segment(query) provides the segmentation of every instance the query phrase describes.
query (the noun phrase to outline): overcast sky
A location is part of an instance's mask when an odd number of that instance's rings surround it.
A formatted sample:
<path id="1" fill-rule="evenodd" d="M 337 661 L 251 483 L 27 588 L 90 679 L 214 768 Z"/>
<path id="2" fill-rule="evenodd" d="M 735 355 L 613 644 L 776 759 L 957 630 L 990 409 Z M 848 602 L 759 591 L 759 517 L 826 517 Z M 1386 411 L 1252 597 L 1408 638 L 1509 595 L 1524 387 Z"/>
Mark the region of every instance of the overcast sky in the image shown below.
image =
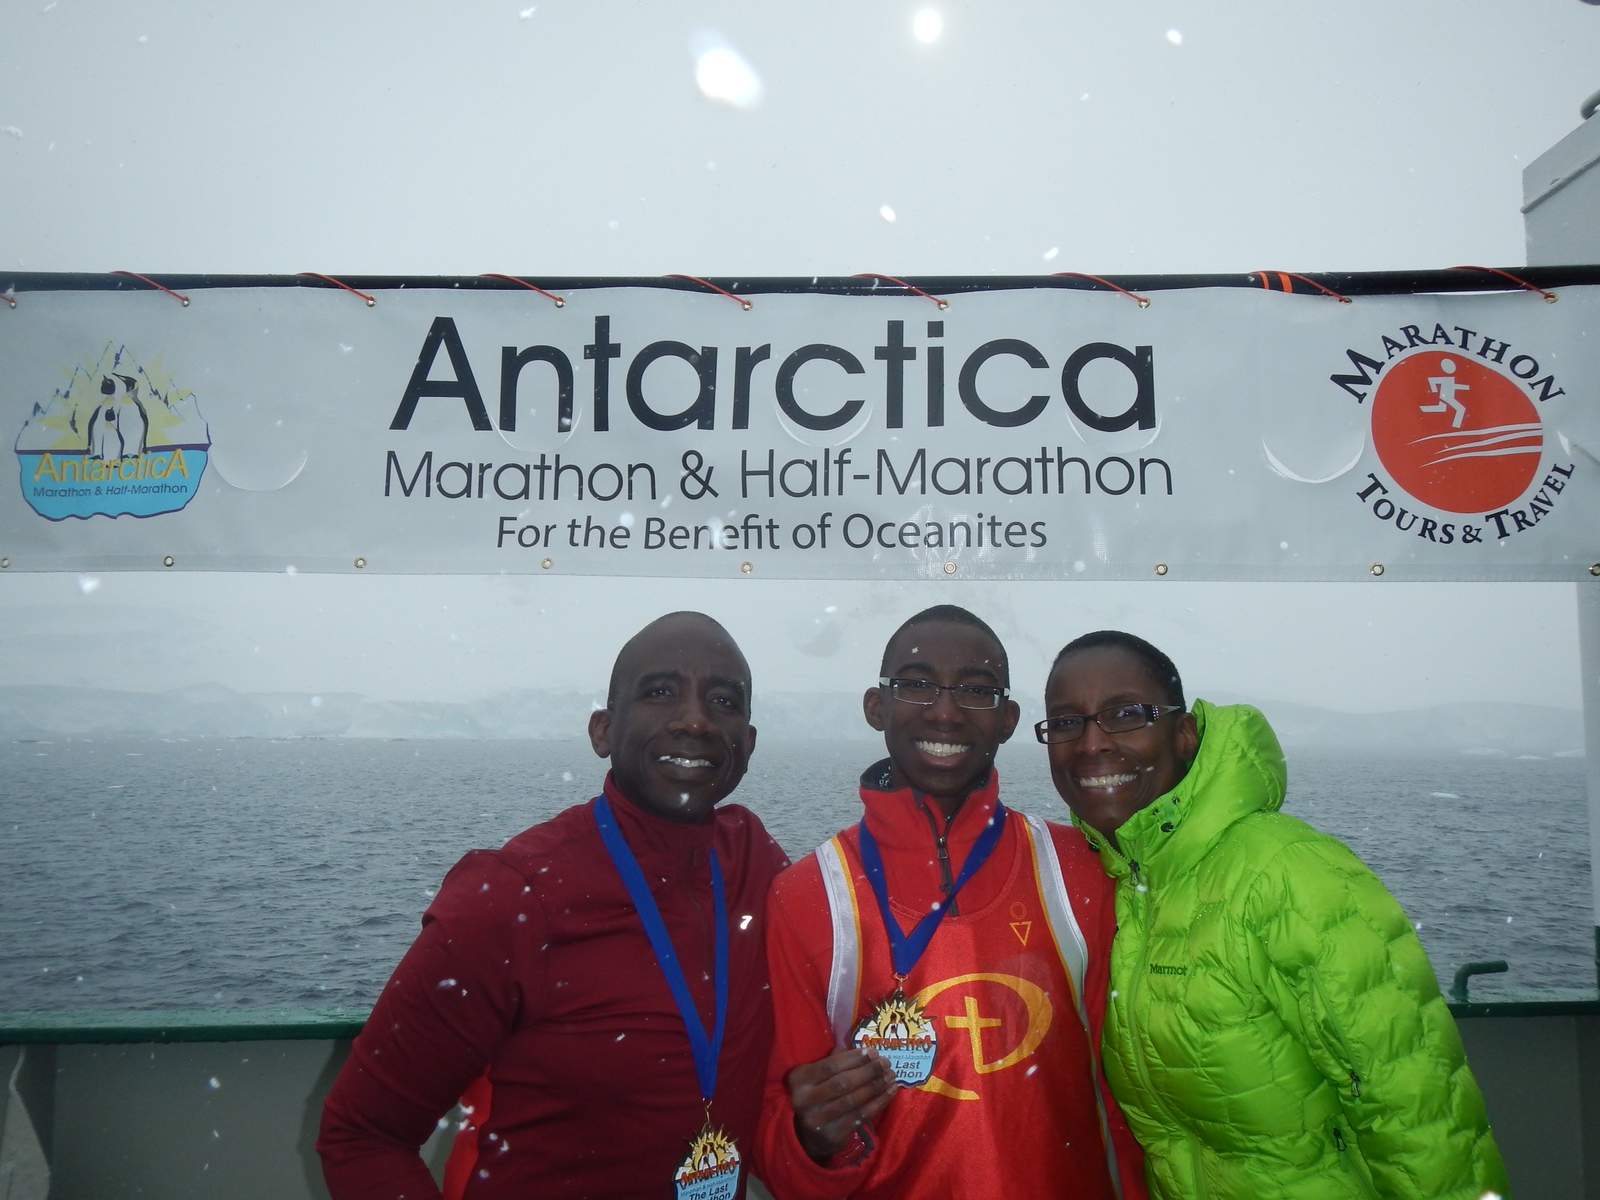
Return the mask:
<path id="1" fill-rule="evenodd" d="M 90 271 L 564 275 L 1133 272 L 1374 269 L 1523 263 L 1522 168 L 1577 125 L 1579 102 L 1600 87 L 1600 8 L 1574 0 L 1110 2 L 882 3 L 405 2 L 224 4 L 28 0 L 5 6 L 0 65 L 0 287 L 5 269 Z M 597 684 L 622 638 L 658 611 L 690 605 L 721 616 L 746 645 L 762 686 L 863 687 L 892 626 L 924 605 L 955 598 L 993 621 L 1011 646 L 1019 687 L 1037 692 L 1049 653 L 1078 632 L 1110 624 L 1136 630 L 1171 651 L 1194 691 L 1268 696 L 1363 710 L 1459 699 L 1578 703 L 1572 586 L 780 583 L 545 579 L 17 575 L 0 576 L 0 682 L 80 682 L 150 690 L 215 680 L 242 689 L 356 690 L 379 696 L 464 698 L 510 686 Z M 110 628 L 122 649 L 107 672 L 102 635 Z"/>

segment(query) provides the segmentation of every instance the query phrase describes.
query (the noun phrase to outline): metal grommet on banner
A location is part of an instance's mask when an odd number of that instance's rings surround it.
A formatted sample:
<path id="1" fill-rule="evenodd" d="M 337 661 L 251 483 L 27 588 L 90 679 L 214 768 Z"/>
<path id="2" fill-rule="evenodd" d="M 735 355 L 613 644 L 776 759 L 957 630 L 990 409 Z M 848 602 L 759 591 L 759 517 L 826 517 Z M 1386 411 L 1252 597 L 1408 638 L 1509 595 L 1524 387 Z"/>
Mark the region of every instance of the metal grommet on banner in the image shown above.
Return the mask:
<path id="1" fill-rule="evenodd" d="M 855 273 L 850 278 L 865 279 L 888 282 L 905 289 L 934 303 L 943 311 L 951 307 L 947 300 L 933 295 L 901 279 L 888 275 L 872 272 Z"/>
<path id="2" fill-rule="evenodd" d="M 110 274 L 134 279 L 178 300 L 183 307 L 187 307 L 191 304 L 189 297 L 173 290 L 150 278 L 134 272 L 122 270 L 112 270 Z"/>
<path id="3" fill-rule="evenodd" d="M 367 561 L 364 556 L 357 556 L 354 560 L 354 567 L 358 570 L 366 569 Z"/>
<path id="4" fill-rule="evenodd" d="M 541 569 L 548 570 L 552 568 L 554 564 L 551 558 L 547 557 L 541 560 Z"/>
<path id="5" fill-rule="evenodd" d="M 754 569 L 753 563 L 749 561 L 745 561 L 741 563 L 740 568 L 741 573 L 745 575 L 749 575 L 753 573 Z"/>
<path id="6" fill-rule="evenodd" d="M 1376 577 L 1382 576 L 1385 572 L 1385 566 L 1380 562 L 1375 562 L 1369 567 L 1370 574 Z"/>
<path id="7" fill-rule="evenodd" d="M 1345 304 L 1353 303 L 1351 298 L 1335 291 L 1307 276 L 1291 271 L 1277 271 L 1259 270 L 1252 273 L 1257 279 L 1261 287 L 1267 290 L 1280 290 L 1286 293 L 1295 294 L 1292 281 L 1297 280 L 1308 285 L 1323 294 Z M 1277 278 L 1278 287 L 1274 289 L 1273 276 Z"/>
<path id="8" fill-rule="evenodd" d="M 1168 564 L 1164 562 L 1157 562 L 1154 567 L 1154 573 L 1159 577 L 1163 577 L 1167 575 L 1169 570 Z"/>
<path id="9" fill-rule="evenodd" d="M 318 272 L 305 271 L 296 273 L 298 277 L 318 279 L 350 293 L 363 299 L 369 308 L 375 307 L 376 303 L 375 297 L 359 290 L 333 277 Z"/>
<path id="10" fill-rule="evenodd" d="M 0 569 L 7 569 L 11 565 L 11 561 L 9 557 L 0 557 Z"/>
<path id="11" fill-rule="evenodd" d="M 1590 565 L 1589 572 L 1592 576 L 1600 576 L 1600 563 L 1596 563 Z M 4 565 L 2 562 L 0 565 Z"/>
<path id="12" fill-rule="evenodd" d="M 162 565 L 166 568 L 172 568 L 175 564 L 175 559 L 173 555 L 170 554 L 163 556 Z"/>
<path id="13" fill-rule="evenodd" d="M 1497 276 L 1516 284 L 1521 288 L 1540 295 L 1548 303 L 1556 303 L 1559 299 L 1558 294 L 1535 285 L 1513 274 L 1497 268 L 1474 265 L 1458 265 L 1448 269 L 1453 270 L 1481 272 Z"/>
<path id="14" fill-rule="evenodd" d="M 1084 273 L 1068 271 L 1053 272 L 1051 277 L 1067 277 L 1085 280 L 1092 282 L 1135 300 L 1140 309 L 1151 308 L 1152 300 L 1147 296 L 1133 292 L 1101 277 Z"/>
<path id="15" fill-rule="evenodd" d="M 565 298 L 550 292 L 530 282 L 512 275 L 494 272 L 480 274 L 480 278 L 496 279 L 512 283 L 537 293 L 551 300 L 557 308 L 564 308 L 566 304 Z"/>
<path id="16" fill-rule="evenodd" d="M 957 563 L 953 561 L 946 561 L 943 565 L 944 574 L 953 575 L 957 573 L 958 567 Z"/>
<path id="17" fill-rule="evenodd" d="M 703 278 L 687 274 L 675 273 L 669 273 L 664 278 L 681 280 L 692 282 L 713 292 L 723 296 L 739 304 L 746 311 L 753 310 L 753 303 Z"/>

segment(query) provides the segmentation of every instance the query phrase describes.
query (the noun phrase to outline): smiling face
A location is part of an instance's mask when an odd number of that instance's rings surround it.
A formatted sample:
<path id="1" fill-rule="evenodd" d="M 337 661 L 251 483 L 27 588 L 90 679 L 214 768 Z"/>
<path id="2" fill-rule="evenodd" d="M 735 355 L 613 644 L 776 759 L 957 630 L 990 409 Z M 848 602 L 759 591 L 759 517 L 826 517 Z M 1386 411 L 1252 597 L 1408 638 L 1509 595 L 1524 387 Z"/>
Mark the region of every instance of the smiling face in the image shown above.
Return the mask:
<path id="1" fill-rule="evenodd" d="M 709 819 L 715 804 L 731 793 L 743 777 L 757 734 L 750 722 L 750 675 L 744 656 L 722 626 L 698 613 L 677 613 L 651 623 L 624 647 L 614 668 L 608 708 L 591 714 L 588 730 L 596 755 L 611 759 L 614 780 L 629 798 L 653 813 L 674 820 L 697 822 Z"/>
<path id="2" fill-rule="evenodd" d="M 1198 747 L 1198 733 L 1192 714 L 1184 712 L 1159 717 L 1154 724 L 1125 733 L 1107 734 L 1091 719 L 1078 740 L 1047 745 L 1052 777 L 1059 794 L 1083 821 L 1109 838 L 1133 814 L 1173 788 L 1184 777 Z M 1143 658 L 1124 647 L 1101 645 L 1074 651 L 1059 661 L 1048 680 L 1045 697 L 1047 718 L 1067 715 L 1090 716 L 1123 703 L 1168 704 L 1173 699 Z"/>
<path id="3" fill-rule="evenodd" d="M 864 714 L 869 725 L 883 733 L 893 770 L 892 782 L 895 787 L 910 787 L 931 796 L 949 816 L 990 769 L 998 746 L 1010 738 L 1021 713 L 1016 703 L 1006 698 L 996 709 L 976 710 L 959 707 L 949 691 L 940 691 L 934 704 L 923 706 L 895 700 L 889 687 L 871 687 L 863 697 Z M 955 621 L 936 619 L 904 627 L 892 640 L 885 654 L 883 676 L 925 680 L 941 685 L 968 684 L 1006 688 L 1010 683 L 1003 649 L 983 628 Z"/>

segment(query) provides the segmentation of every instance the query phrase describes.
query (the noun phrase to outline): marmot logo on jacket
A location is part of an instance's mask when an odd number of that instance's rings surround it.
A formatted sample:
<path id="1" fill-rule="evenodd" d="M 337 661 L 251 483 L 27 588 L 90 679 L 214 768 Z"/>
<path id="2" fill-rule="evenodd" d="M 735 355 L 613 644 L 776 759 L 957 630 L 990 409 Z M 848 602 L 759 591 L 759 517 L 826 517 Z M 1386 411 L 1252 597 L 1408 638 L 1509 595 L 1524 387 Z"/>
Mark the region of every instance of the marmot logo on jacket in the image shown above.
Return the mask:
<path id="1" fill-rule="evenodd" d="M 1181 965 L 1167 965 L 1151 963 L 1149 967 L 1149 973 L 1154 975 L 1175 976 L 1187 976 L 1189 967 Z"/>

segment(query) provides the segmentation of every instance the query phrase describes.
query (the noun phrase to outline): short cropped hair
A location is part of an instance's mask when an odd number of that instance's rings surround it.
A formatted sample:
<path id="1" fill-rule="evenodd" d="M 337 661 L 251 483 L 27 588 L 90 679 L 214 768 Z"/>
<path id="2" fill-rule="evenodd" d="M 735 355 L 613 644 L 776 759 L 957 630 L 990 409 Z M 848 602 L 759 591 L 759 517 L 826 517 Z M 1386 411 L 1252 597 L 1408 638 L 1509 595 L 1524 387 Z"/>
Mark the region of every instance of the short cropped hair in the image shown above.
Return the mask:
<path id="1" fill-rule="evenodd" d="M 1168 655 L 1143 638 L 1120 630 L 1100 630 L 1085 634 L 1068 643 L 1056 656 L 1051 671 L 1052 677 L 1066 657 L 1078 651 L 1106 647 L 1114 647 L 1131 653 L 1141 661 L 1158 685 L 1166 689 L 1166 702 L 1184 707 L 1185 702 L 1182 682 L 1177 668 Z"/>
<path id="2" fill-rule="evenodd" d="M 946 622 L 968 626 L 980 630 L 992 640 L 999 652 L 1000 666 L 999 673 L 1005 685 L 1009 686 L 1009 662 L 1003 643 L 991 626 L 967 609 L 951 604 L 942 604 L 933 606 L 915 614 L 900 625 L 886 642 L 880 666 L 880 676 L 890 672 L 889 650 L 906 631 L 920 625 L 938 622 Z"/>
<path id="3" fill-rule="evenodd" d="M 678 618 L 692 618 L 703 622 L 725 636 L 741 659 L 743 654 L 730 634 L 722 624 L 707 614 L 691 610 L 677 610 L 652 620 L 628 639 L 617 653 L 609 679 L 606 705 L 607 709 L 615 708 L 621 682 L 621 671 L 636 643 L 656 626 L 664 622 Z M 753 702 L 753 685 L 747 662 L 744 683 L 746 705 Z"/>

